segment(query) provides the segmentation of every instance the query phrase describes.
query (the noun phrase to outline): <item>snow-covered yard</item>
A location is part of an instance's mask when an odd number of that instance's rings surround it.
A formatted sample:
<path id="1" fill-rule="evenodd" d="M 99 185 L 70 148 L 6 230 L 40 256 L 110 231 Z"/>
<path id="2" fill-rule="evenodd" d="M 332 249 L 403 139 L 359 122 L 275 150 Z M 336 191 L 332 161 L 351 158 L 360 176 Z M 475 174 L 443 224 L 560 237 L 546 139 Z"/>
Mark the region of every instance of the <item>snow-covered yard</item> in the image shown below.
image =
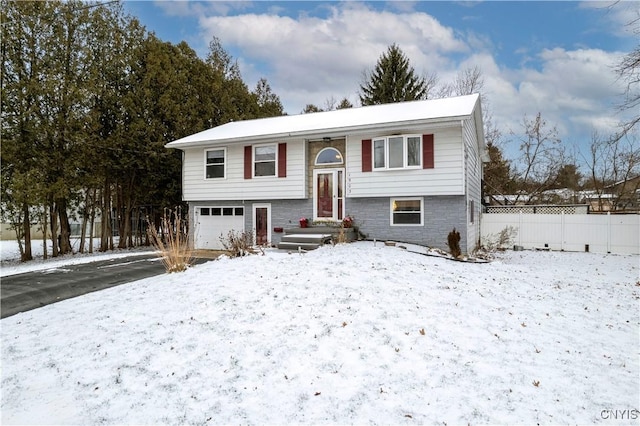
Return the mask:
<path id="1" fill-rule="evenodd" d="M 132 249 L 117 249 L 112 251 L 101 253 L 97 251 L 93 253 L 76 253 L 54 258 L 51 257 L 51 243 L 49 242 L 48 250 L 50 258 L 43 260 L 43 249 L 41 240 L 33 243 L 32 248 L 32 253 L 34 260 L 23 263 L 20 262 L 20 252 L 17 242 L 11 240 L 0 241 L 0 277 L 41 270 L 58 268 L 74 264 L 88 263 L 96 261 L 133 256 L 135 255 L 148 254 L 153 250 L 149 247 L 140 247 Z M 78 239 L 72 239 L 72 244 L 75 250 L 78 245 Z"/>
<path id="2" fill-rule="evenodd" d="M 640 273 L 638 256 L 545 252 L 506 252 L 489 264 L 462 263 L 410 253 L 402 249 L 363 242 L 319 249 L 303 255 L 268 250 L 265 256 L 218 260 L 194 267 L 185 273 L 160 276 L 90 294 L 1 320 L 2 346 L 2 423 L 91 424 L 168 424 L 365 423 L 370 424 L 587 423 L 636 424 L 640 416 Z"/>

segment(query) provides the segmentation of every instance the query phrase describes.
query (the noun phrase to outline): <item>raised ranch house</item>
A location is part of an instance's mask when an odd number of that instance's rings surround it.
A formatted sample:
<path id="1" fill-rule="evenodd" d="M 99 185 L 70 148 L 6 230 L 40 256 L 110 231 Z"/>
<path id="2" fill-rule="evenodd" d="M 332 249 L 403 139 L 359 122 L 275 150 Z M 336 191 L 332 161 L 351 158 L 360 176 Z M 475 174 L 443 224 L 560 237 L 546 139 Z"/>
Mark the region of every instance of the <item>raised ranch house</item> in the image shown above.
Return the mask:
<path id="1" fill-rule="evenodd" d="M 475 246 L 480 233 L 481 183 L 484 162 L 488 161 L 484 140 L 480 99 L 477 94 L 442 99 L 396 103 L 298 115 L 232 122 L 179 139 L 165 146 L 183 150 L 183 199 L 189 203 L 190 236 L 196 249 L 221 249 L 220 236 L 231 230 L 254 232 L 256 243 L 277 245 L 288 229 L 299 227 L 300 218 L 308 218 L 310 223 L 321 221 L 340 223 L 347 215 L 353 218 L 361 233 L 372 239 L 408 242 L 447 249 L 447 234 L 455 227 L 461 233 L 461 251 L 471 252 Z"/>

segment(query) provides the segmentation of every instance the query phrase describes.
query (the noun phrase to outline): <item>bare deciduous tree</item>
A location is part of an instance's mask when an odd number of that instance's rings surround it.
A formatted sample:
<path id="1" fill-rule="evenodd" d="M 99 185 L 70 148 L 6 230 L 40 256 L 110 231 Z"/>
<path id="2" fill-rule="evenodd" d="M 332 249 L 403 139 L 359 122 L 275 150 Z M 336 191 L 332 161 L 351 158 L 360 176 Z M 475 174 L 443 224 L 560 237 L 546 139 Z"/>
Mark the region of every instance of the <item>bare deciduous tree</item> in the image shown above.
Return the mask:
<path id="1" fill-rule="evenodd" d="M 484 86 L 484 77 L 482 76 L 482 72 L 478 66 L 467 68 L 459 72 L 453 82 L 442 85 L 438 91 L 438 97 L 443 98 L 443 97 L 460 96 L 476 93 L 482 93 Z M 484 104 L 485 100 L 483 97 L 482 101 Z"/>
<path id="2" fill-rule="evenodd" d="M 620 137 L 626 134 L 633 129 L 640 121 L 640 44 L 638 44 L 631 52 L 624 56 L 618 65 L 616 66 L 615 71 L 618 76 L 626 85 L 624 95 L 624 99 L 619 106 L 619 111 L 631 111 L 632 115 L 629 120 L 623 123 Z M 640 11 L 637 11 L 637 17 L 627 24 L 630 27 L 633 34 L 640 37 Z"/>
<path id="3" fill-rule="evenodd" d="M 516 196 L 515 203 L 522 199 L 528 204 L 545 191 L 553 187 L 557 179 L 559 170 L 566 162 L 566 151 L 559 138 L 557 130 L 554 126 L 550 128 L 539 112 L 534 119 L 529 119 L 525 116 L 523 120 L 523 135 L 512 134 L 520 140 L 520 156 L 515 165 L 515 175 L 520 190 Z"/>
<path id="4" fill-rule="evenodd" d="M 627 132 L 624 136 L 616 135 L 609 137 L 604 137 L 595 132 L 592 135 L 588 153 L 581 155 L 588 173 L 587 187 L 592 191 L 598 203 L 597 207 L 601 211 L 608 209 L 615 211 L 628 209 L 635 206 L 638 202 L 638 192 L 640 188 L 640 146 L 635 132 Z"/>

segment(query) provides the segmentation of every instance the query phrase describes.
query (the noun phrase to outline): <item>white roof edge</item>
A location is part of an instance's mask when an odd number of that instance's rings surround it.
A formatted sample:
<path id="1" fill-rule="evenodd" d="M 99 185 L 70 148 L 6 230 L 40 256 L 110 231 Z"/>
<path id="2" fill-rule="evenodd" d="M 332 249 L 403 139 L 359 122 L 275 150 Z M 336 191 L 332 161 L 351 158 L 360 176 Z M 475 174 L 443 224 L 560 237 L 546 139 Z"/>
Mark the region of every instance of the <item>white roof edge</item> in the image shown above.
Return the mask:
<path id="1" fill-rule="evenodd" d="M 479 94 L 475 104 L 478 105 L 474 107 L 474 111 L 476 124 L 476 135 L 478 146 L 479 154 L 480 158 L 483 163 L 489 163 L 491 160 L 488 151 L 485 138 L 483 122 L 483 118 L 481 100 Z"/>
<path id="2" fill-rule="evenodd" d="M 389 129 L 396 127 L 426 124 L 433 124 L 472 118 L 479 126 L 479 136 L 483 134 L 482 119 L 477 123 L 480 98 L 478 94 L 465 96 L 377 105 L 306 114 L 273 117 L 232 122 L 193 134 L 171 142 L 164 146 L 168 148 L 181 148 L 201 146 L 211 144 L 282 139 L 332 133 L 336 134 L 366 130 Z M 484 140 L 478 142 L 484 146 Z"/>
<path id="3" fill-rule="evenodd" d="M 258 135 L 250 137 L 240 137 L 210 140 L 212 139 L 208 139 L 187 143 L 176 141 L 166 144 L 165 148 L 174 148 L 178 149 L 182 148 L 203 146 L 214 144 L 236 143 L 250 141 L 272 141 L 279 140 L 283 141 L 287 139 L 296 138 L 296 139 L 319 135 L 331 137 L 344 136 L 348 133 L 369 131 L 376 131 L 383 130 L 390 131 L 421 125 L 428 125 L 450 123 L 454 123 L 459 126 L 460 120 L 471 119 L 471 115 L 465 116 L 455 116 L 437 119 L 401 121 L 372 125 L 348 126 L 337 128 L 316 129 L 303 131 L 275 134 Z"/>

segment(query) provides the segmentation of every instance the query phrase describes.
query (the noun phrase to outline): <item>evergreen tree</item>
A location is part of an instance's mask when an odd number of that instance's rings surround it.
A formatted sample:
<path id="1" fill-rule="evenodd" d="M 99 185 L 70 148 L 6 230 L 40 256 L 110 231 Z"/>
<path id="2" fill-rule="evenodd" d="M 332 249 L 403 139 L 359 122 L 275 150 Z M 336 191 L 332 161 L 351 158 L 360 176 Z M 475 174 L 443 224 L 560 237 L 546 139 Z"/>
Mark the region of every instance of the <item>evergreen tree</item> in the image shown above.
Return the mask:
<path id="1" fill-rule="evenodd" d="M 255 99 L 242 79 L 237 61 L 234 61 L 232 57 L 222 46 L 220 40 L 214 36 L 209 45 L 209 52 L 205 61 L 213 71 L 213 77 L 211 86 L 214 103 L 216 106 L 214 113 L 214 122 L 212 127 L 233 121 L 256 118 Z"/>
<path id="2" fill-rule="evenodd" d="M 503 204 L 504 198 L 501 196 L 512 194 L 515 189 L 515 185 L 512 178 L 511 168 L 508 160 L 504 159 L 502 152 L 498 145 L 491 143 L 487 143 L 487 149 L 490 161 L 484 165 L 483 191 L 483 195 L 494 201 L 498 204 Z"/>
<path id="3" fill-rule="evenodd" d="M 303 110 L 302 113 L 306 114 L 307 113 L 312 113 L 325 111 L 314 104 L 307 104 Z"/>
<path id="4" fill-rule="evenodd" d="M 179 151 L 164 149 L 165 143 L 229 121 L 282 114 L 282 105 L 265 80 L 260 80 L 255 92 L 250 92 L 241 78 L 238 65 L 214 38 L 207 59 L 203 60 L 184 42 L 175 45 L 161 41 L 144 29 L 137 20 L 125 14 L 120 2 L 87 5 L 79 0 L 63 2 L 23 2 L 0 0 L 2 64 L 1 119 L 2 191 L 0 205 L 3 221 L 9 220 L 15 224 L 23 261 L 31 258 L 30 227 L 39 221 L 50 232 L 54 256 L 70 252 L 71 218 L 78 212 L 83 222 L 82 229 L 100 213 L 102 225 L 101 251 L 113 248 L 113 223 L 118 227 L 121 248 L 139 244 L 134 238 L 135 220 L 181 203 L 181 156 Z"/>
<path id="5" fill-rule="evenodd" d="M 265 78 L 260 78 L 253 93 L 257 107 L 256 118 L 279 116 L 283 115 L 283 106 L 278 96 L 273 93 L 270 86 Z"/>
<path id="6" fill-rule="evenodd" d="M 428 94 L 428 83 L 425 78 L 417 76 L 407 57 L 397 45 L 393 44 L 380 56 L 374 69 L 371 73 L 365 72 L 364 80 L 360 85 L 360 100 L 362 105 L 370 105 L 426 99 Z"/>
<path id="7" fill-rule="evenodd" d="M 336 107 L 336 109 L 344 109 L 353 108 L 353 105 L 345 96 Z"/>
<path id="8" fill-rule="evenodd" d="M 1 105 L 2 141 L 0 145 L 2 160 L 2 218 L 12 224 L 16 232 L 23 262 L 32 259 L 30 230 L 32 207 L 43 202 L 44 178 L 43 153 L 39 147 L 43 147 L 44 124 L 40 101 L 44 97 L 45 86 L 40 82 L 46 71 L 46 51 L 41 48 L 46 38 L 51 37 L 51 22 L 55 15 L 53 4 L 46 2 L 16 2 L 2 1 L 0 8 L 2 12 L 1 26 L 2 76 Z"/>
<path id="9" fill-rule="evenodd" d="M 557 183 L 556 181 L 555 187 L 560 189 L 567 188 L 576 191 L 580 189 L 582 179 L 582 175 L 578 169 L 576 164 L 569 163 L 561 166 L 558 172 Z"/>

